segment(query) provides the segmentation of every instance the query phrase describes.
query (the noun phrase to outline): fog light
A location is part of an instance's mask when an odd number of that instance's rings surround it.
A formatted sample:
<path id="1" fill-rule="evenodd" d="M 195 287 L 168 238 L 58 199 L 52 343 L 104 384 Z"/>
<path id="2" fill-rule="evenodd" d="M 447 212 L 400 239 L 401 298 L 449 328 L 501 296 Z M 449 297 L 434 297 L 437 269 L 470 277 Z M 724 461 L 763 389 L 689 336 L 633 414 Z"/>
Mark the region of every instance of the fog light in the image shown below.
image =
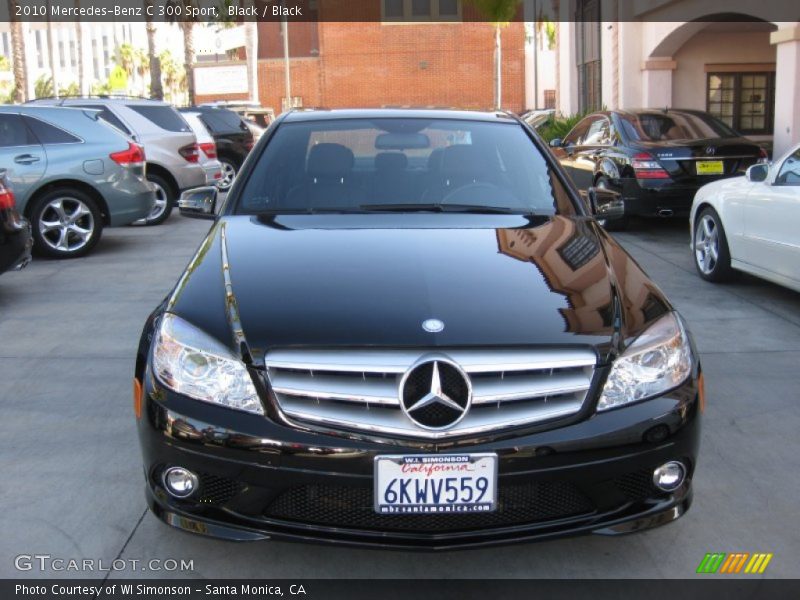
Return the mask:
<path id="1" fill-rule="evenodd" d="M 182 467 L 170 467 L 163 473 L 163 482 L 166 489 L 173 496 L 179 498 L 185 498 L 191 495 L 198 487 L 198 479 L 196 475 L 190 471 Z"/>
<path id="2" fill-rule="evenodd" d="M 672 461 L 662 465 L 655 470 L 653 476 L 653 481 L 656 487 L 667 492 L 673 491 L 682 485 L 685 479 L 686 473 L 686 469 L 682 463 L 676 461 Z"/>

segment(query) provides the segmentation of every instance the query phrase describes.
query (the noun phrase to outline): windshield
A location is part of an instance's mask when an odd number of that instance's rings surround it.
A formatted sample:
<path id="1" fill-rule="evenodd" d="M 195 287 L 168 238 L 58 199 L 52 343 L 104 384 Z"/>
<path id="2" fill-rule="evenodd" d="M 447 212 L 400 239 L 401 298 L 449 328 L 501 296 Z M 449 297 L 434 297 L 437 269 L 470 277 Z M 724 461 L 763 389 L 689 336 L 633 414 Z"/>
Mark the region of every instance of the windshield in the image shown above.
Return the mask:
<path id="1" fill-rule="evenodd" d="M 570 198 L 533 142 L 518 124 L 444 119 L 387 118 L 383 119 L 345 119 L 284 123 L 279 126 L 247 180 L 234 212 L 238 214 L 309 212 L 371 212 L 375 211 L 498 212 L 545 215 L 575 213 Z"/>
<path id="2" fill-rule="evenodd" d="M 709 115 L 678 112 L 654 113 L 624 114 L 619 115 L 623 130 L 630 140 L 651 142 L 655 141 L 676 140 L 710 139 L 732 137 L 739 137 L 735 131 L 719 120 Z"/>

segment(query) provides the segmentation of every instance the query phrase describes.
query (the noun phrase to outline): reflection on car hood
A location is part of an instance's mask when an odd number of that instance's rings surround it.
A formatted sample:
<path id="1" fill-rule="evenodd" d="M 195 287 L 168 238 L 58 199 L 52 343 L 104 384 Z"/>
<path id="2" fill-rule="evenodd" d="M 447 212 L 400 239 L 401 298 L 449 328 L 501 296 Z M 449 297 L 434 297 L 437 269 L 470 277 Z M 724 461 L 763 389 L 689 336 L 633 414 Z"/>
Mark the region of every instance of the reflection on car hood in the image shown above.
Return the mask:
<path id="1" fill-rule="evenodd" d="M 231 345 L 231 322 L 239 319 L 251 353 L 257 358 L 272 346 L 417 346 L 421 347 L 591 344 L 603 355 L 610 351 L 618 332 L 628 338 L 669 308 L 662 295 L 633 260 L 591 220 L 554 217 L 532 221 L 522 216 L 446 215 L 346 215 L 277 217 L 266 221 L 247 216 L 225 217 L 213 229 L 173 293 L 167 308 Z M 446 324 L 441 333 L 423 331 L 422 322 L 435 317 Z M 223 256 L 227 256 L 232 294 L 225 300 Z"/>

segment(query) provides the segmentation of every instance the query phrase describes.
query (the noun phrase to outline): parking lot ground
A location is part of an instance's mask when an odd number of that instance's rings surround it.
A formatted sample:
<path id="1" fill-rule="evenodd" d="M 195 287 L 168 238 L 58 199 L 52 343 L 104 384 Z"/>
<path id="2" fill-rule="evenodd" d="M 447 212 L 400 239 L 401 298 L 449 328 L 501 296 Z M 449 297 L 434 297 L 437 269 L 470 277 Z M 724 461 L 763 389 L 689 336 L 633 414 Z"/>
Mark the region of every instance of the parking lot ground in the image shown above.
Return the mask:
<path id="1" fill-rule="evenodd" d="M 130 559 L 193 560 L 193 572 L 124 570 L 110 577 L 391 577 L 414 578 L 467 577 L 559 577 L 564 578 L 691 577 L 706 552 L 774 552 L 764 577 L 797 577 L 800 536 L 796 518 L 800 486 L 797 470 L 800 442 L 800 295 L 748 276 L 724 287 L 705 283 L 696 276 L 688 249 L 688 229 L 684 223 L 648 222 L 617 236 L 688 320 L 701 353 L 708 399 L 693 507 L 681 520 L 662 528 L 622 537 L 587 537 L 438 555 L 358 550 L 269 542 L 234 544 L 197 537 L 167 528 L 146 511 L 140 458 L 133 421 L 130 390 L 135 348 L 144 319 L 171 288 L 208 228 L 208 223 L 174 216 L 161 227 L 108 230 L 94 255 L 75 261 L 36 261 L 24 271 L 0 276 L 0 466 L 0 577 L 107 577 L 107 572 L 18 571 L 13 558 L 21 554 L 47 554 L 59 558 Z"/>

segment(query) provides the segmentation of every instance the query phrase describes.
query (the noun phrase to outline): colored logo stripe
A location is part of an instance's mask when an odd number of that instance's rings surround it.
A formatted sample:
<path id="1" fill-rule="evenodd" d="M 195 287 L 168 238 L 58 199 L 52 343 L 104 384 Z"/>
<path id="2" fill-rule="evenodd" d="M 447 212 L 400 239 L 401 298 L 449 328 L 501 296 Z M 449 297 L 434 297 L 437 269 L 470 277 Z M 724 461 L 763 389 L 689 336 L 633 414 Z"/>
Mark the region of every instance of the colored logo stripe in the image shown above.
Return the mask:
<path id="1" fill-rule="evenodd" d="M 723 561 L 726 555 L 725 553 L 707 553 L 695 572 L 710 574 L 716 573 Z"/>
<path id="2" fill-rule="evenodd" d="M 698 574 L 738 574 L 743 572 L 749 574 L 760 574 L 764 573 L 773 556 L 773 553 L 756 553 L 752 554 L 748 553 L 707 553 L 696 570 Z"/>
<path id="3" fill-rule="evenodd" d="M 773 553 L 757 553 L 753 554 L 752 558 L 745 569 L 744 573 L 764 573 L 767 566 L 773 557 Z"/>

